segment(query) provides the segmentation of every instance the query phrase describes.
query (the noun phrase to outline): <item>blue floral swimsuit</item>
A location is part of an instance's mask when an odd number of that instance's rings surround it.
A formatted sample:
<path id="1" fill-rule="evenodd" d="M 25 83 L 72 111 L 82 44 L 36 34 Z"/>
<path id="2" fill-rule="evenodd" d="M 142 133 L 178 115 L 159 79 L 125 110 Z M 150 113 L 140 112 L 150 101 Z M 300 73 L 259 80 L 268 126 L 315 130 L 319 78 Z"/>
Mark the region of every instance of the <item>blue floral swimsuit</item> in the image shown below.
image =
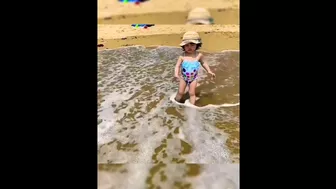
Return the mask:
<path id="1" fill-rule="evenodd" d="M 183 60 L 182 65 L 182 75 L 184 80 L 187 84 L 189 86 L 193 81 L 197 79 L 198 72 L 201 64 L 200 64 L 198 56 L 197 55 L 196 60 Z"/>

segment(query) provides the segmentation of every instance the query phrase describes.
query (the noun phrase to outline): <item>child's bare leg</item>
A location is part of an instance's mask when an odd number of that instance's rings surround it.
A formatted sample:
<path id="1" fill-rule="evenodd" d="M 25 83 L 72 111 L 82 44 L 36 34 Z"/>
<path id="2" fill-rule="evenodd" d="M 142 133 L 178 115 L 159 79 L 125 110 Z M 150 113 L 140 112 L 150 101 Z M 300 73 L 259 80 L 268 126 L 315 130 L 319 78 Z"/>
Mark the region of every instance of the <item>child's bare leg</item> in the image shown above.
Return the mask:
<path id="1" fill-rule="evenodd" d="M 187 85 L 184 91 L 184 95 L 185 94 L 189 91 L 189 87 Z"/>
<path id="2" fill-rule="evenodd" d="M 187 85 L 184 92 L 185 95 L 189 90 L 189 87 Z M 200 86 L 201 85 L 197 82 L 196 88 Z"/>
<path id="3" fill-rule="evenodd" d="M 189 86 L 189 93 L 190 99 L 190 103 L 194 105 L 196 100 L 196 90 L 197 82 L 195 79 Z"/>
<path id="4" fill-rule="evenodd" d="M 175 98 L 176 101 L 180 102 L 181 99 L 184 94 L 184 93 L 186 86 L 186 82 L 182 79 L 180 79 L 178 92 Z"/>

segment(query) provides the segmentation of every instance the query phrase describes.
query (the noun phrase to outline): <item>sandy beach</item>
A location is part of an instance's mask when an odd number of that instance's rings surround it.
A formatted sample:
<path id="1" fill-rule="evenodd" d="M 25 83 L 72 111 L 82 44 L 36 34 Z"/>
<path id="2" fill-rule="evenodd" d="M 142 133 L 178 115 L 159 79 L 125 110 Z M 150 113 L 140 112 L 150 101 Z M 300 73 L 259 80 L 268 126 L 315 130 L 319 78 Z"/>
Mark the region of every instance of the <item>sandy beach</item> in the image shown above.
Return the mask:
<path id="1" fill-rule="evenodd" d="M 98 0 L 98 50 L 111 49 L 128 46 L 137 45 L 143 45 L 147 47 L 158 46 L 178 46 L 182 38 L 183 33 L 190 30 L 199 32 L 203 42 L 202 51 L 217 52 L 224 50 L 239 50 L 239 0 L 210 0 L 206 1 L 200 0 L 181 0 L 177 1 L 173 0 L 150 0 L 138 5 L 131 3 L 122 3 L 116 0 Z M 214 25 L 186 25 L 186 19 L 189 11 L 198 7 L 206 8 L 210 13 L 214 21 Z M 156 24 L 155 26 L 145 29 L 132 27 L 131 24 L 138 24 Z"/>
<path id="2" fill-rule="evenodd" d="M 150 0 L 138 5 L 131 3 L 121 3 L 117 0 L 98 0 L 98 34 L 97 39 L 98 61 L 98 189 L 169 189 L 176 188 L 199 189 L 239 189 L 239 158 L 240 150 L 239 105 L 227 108 L 210 108 L 196 111 L 192 109 L 176 105 L 169 100 L 176 90 L 177 85 L 170 81 L 172 76 L 176 60 L 181 50 L 179 44 L 184 33 L 188 31 L 197 31 L 202 39 L 203 44 L 200 50 L 206 55 L 210 66 L 217 75 L 216 81 L 210 81 L 202 71 L 198 95 L 201 100 L 197 103 L 202 107 L 211 104 L 239 103 L 239 0 Z M 197 7 L 207 8 L 214 20 L 214 25 L 186 25 L 186 21 L 189 11 Z M 156 24 L 148 28 L 133 28 L 131 24 Z"/>
<path id="3" fill-rule="evenodd" d="M 196 7 L 200 7 L 208 9 L 214 19 L 216 24 L 239 24 L 239 0 L 177 0 L 150 0 L 139 5 L 136 5 L 132 3 L 121 3 L 116 0 L 98 0 L 98 24 L 126 24 L 141 23 L 164 24 L 184 24 L 189 11 Z"/>

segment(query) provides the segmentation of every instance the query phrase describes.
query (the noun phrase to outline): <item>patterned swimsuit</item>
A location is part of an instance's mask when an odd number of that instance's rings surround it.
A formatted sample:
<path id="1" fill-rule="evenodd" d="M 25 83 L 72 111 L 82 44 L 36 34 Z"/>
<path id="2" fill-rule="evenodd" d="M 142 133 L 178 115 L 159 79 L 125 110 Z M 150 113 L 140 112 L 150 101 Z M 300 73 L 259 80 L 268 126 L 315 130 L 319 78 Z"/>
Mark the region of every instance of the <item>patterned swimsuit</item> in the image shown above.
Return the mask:
<path id="1" fill-rule="evenodd" d="M 200 63 L 198 59 L 196 60 L 191 61 L 189 60 L 183 60 L 182 65 L 182 74 L 184 81 L 188 84 L 186 85 L 190 85 L 193 81 L 197 79 L 198 72 L 200 67 Z"/>

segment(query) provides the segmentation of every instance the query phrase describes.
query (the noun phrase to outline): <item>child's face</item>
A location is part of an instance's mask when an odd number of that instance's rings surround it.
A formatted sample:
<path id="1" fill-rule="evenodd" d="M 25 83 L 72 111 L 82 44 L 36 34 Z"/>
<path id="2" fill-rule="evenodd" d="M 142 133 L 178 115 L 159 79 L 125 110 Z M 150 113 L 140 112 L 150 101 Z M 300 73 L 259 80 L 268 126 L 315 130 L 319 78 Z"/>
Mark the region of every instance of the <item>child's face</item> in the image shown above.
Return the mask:
<path id="1" fill-rule="evenodd" d="M 184 48 L 186 52 L 191 53 L 195 51 L 196 49 L 196 44 L 192 43 L 189 43 L 185 45 Z"/>

